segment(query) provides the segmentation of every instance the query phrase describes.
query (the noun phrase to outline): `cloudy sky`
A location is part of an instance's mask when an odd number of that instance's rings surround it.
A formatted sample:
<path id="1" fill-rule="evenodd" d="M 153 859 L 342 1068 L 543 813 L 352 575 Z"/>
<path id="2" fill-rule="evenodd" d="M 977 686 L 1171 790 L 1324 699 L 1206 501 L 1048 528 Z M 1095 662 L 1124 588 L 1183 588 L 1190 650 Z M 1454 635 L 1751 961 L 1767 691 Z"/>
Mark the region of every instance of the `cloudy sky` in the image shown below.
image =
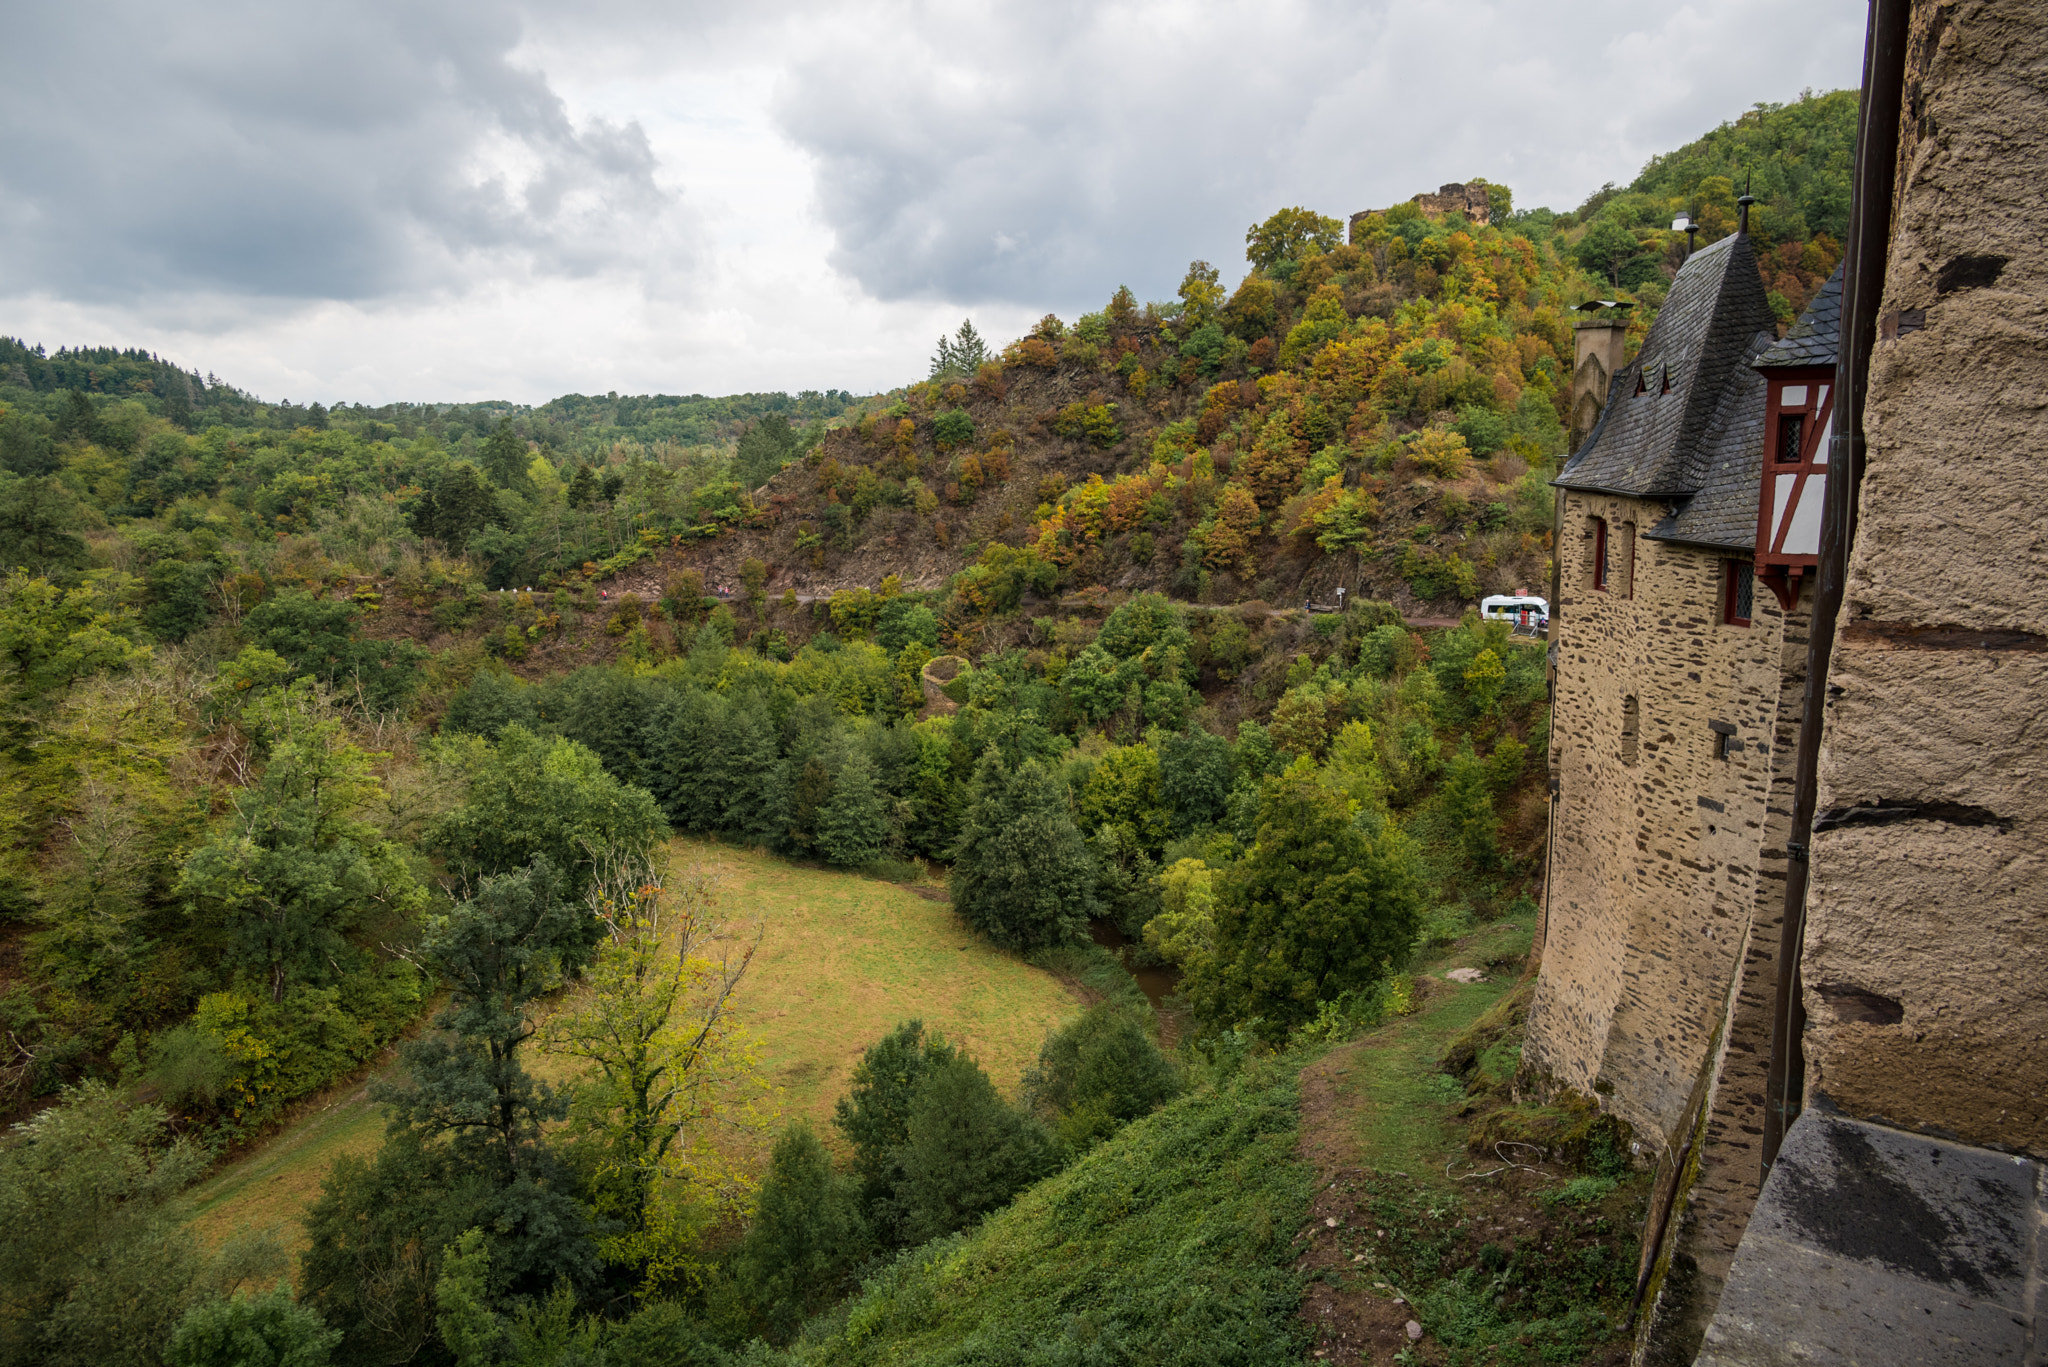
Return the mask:
<path id="1" fill-rule="evenodd" d="M 1143 298 L 1168 299 L 1193 257 L 1241 276 L 1245 227 L 1287 204 L 1340 216 L 1475 175 L 1511 185 L 1518 206 L 1566 207 L 1755 103 L 1858 82 L 1864 6 L 1852 0 L 1502 3 L 1462 0 L 954 3 L 649 0 L 340 0 L 104 0 L 92 6 L 8 4 L 0 80 L 0 329 L 33 343 L 142 345 L 276 401 L 544 400 L 562 392 L 880 389 L 921 377 L 935 336 L 969 314 L 998 342 L 1050 309 L 1072 318 L 1127 283 Z"/>

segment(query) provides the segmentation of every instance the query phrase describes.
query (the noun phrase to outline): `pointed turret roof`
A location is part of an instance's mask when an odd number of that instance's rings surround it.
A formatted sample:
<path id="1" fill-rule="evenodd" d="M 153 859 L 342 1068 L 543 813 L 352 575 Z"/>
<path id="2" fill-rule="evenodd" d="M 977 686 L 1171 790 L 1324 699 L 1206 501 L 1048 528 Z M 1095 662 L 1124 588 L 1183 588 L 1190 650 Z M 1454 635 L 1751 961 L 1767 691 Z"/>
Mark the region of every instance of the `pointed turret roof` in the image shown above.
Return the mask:
<path id="1" fill-rule="evenodd" d="M 1730 395 L 1730 386 L 1747 387 L 1758 379 L 1748 366 L 1776 326 L 1746 233 L 1738 233 L 1696 252 L 1679 272 L 1637 358 L 1616 373 L 1600 423 L 1554 482 L 1566 488 L 1637 496 L 1682 499 L 1698 493 L 1712 460 L 1704 445 Z"/>
<path id="2" fill-rule="evenodd" d="M 1753 551 L 1757 534 L 1759 489 L 1762 478 L 1768 398 L 1765 369 L 1834 364 L 1839 331 L 1842 277 L 1839 267 L 1784 338 L 1774 341 L 1769 333 L 1758 333 L 1743 364 L 1736 366 L 1725 386 L 1723 400 L 1697 449 L 1696 492 L 1671 515 L 1661 520 L 1646 533 L 1649 538 L 1728 550 Z"/>

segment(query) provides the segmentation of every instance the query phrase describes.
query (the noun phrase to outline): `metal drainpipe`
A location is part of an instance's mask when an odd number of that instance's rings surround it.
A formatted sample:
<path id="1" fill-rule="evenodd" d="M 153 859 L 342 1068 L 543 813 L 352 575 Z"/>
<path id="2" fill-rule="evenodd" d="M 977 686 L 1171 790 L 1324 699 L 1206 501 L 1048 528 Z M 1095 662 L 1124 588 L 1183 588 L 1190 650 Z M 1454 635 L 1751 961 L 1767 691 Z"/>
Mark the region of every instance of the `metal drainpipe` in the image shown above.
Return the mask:
<path id="1" fill-rule="evenodd" d="M 1856 526 L 1865 447 L 1861 416 L 1888 256 L 1911 0 L 1873 0 L 1867 26 L 1862 103 L 1844 283 L 1827 491 L 1796 760 L 1794 801 L 1788 846 L 1787 891 L 1781 931 L 1761 1154 L 1766 1175 L 1774 1161 L 1786 1130 L 1803 1105 L 1804 1062 L 1801 1046 L 1804 1018 L 1799 970 L 1807 901 L 1810 844 L 1832 648 Z"/>

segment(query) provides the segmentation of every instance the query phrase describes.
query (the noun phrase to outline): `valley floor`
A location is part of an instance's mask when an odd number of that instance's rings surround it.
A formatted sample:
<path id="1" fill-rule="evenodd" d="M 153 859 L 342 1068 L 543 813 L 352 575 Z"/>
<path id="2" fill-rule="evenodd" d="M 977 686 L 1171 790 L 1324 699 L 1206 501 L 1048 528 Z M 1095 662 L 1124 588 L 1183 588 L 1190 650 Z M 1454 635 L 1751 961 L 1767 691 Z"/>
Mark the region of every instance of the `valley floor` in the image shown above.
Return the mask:
<path id="1" fill-rule="evenodd" d="M 949 905 L 903 886 L 850 873 L 811 867 L 736 846 L 678 839 L 669 850 L 676 868 L 698 864 L 722 879 L 719 915 L 733 934 L 750 937 L 758 925 L 761 945 L 738 995 L 739 1018 L 755 1043 L 760 1071 L 773 1087 L 770 1104 L 786 1117 L 804 1115 L 832 1142 L 831 1112 L 864 1048 L 912 1016 L 968 1049 L 1005 1093 L 1012 1093 L 1048 1034 L 1078 1013 L 1081 1004 L 1062 981 L 989 945 L 956 920 Z M 193 1225 L 210 1244 L 238 1232 L 272 1229 L 294 1250 L 301 1244 L 300 1222 L 337 1157 L 374 1152 L 384 1132 L 383 1109 L 369 1099 L 369 1079 L 361 1078 L 302 1104 L 291 1124 L 215 1173 L 190 1196 Z M 568 1075 L 561 1062 L 539 1053 L 530 1063 L 534 1074 L 555 1082 Z M 776 1125 L 758 1139 L 763 1152 Z"/>

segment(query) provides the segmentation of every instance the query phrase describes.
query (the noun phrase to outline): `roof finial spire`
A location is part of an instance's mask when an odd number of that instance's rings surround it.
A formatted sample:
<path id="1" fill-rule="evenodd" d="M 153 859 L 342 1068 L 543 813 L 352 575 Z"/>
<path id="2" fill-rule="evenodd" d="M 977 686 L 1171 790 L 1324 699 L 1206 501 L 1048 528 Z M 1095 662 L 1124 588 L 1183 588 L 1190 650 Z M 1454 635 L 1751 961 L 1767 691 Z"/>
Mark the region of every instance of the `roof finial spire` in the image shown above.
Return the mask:
<path id="1" fill-rule="evenodd" d="M 1749 207 L 1757 202 L 1750 192 L 1750 176 L 1746 174 L 1743 194 L 1737 199 L 1738 211 L 1738 235 L 1747 235 L 1749 230 Z"/>

